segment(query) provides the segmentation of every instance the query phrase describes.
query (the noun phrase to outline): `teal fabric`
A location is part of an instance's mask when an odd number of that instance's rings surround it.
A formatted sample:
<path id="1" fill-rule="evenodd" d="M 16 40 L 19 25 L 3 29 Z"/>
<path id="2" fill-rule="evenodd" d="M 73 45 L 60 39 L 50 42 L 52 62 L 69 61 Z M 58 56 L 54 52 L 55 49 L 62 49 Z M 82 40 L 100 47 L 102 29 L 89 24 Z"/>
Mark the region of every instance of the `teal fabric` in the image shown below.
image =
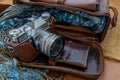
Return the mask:
<path id="1" fill-rule="evenodd" d="M 17 67 L 15 64 L 14 60 L 6 58 L 3 56 L 2 57 L 0 53 L 0 59 L 2 59 L 2 62 L 0 62 L 0 80 L 45 80 L 45 78 L 43 78 L 43 76 L 39 74 L 37 70 L 39 70 L 43 72 L 45 72 L 45 70 L 39 69 L 30 68 L 26 68 L 22 67 L 21 69 L 21 67 Z"/>

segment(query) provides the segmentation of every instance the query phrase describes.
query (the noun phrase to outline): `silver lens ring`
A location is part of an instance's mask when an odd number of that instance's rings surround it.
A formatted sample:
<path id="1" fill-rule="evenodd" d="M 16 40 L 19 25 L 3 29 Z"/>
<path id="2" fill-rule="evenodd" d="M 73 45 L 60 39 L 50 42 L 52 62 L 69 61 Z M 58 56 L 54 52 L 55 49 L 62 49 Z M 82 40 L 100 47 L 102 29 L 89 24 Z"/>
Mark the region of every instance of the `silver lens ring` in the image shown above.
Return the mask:
<path id="1" fill-rule="evenodd" d="M 47 46 L 46 50 L 47 54 L 50 54 L 48 55 L 52 58 L 56 58 L 60 53 L 64 46 L 64 41 L 62 37 L 54 34 L 51 34 L 51 36 L 48 42 L 48 44 L 46 44 Z M 57 46 L 57 44 L 58 44 L 58 45 Z"/>
<path id="2" fill-rule="evenodd" d="M 50 51 L 52 44 L 53 44 L 55 35 L 53 34 L 51 34 L 49 40 L 47 41 L 47 45 L 46 49 L 47 55 L 48 53 L 51 57 L 50 53 Z"/>
<path id="3" fill-rule="evenodd" d="M 59 57 L 59 55 L 62 50 L 64 46 L 64 42 L 65 43 L 62 37 L 52 33 L 48 33 L 50 34 L 47 34 L 47 36 L 43 35 L 39 35 L 36 40 L 36 46 L 37 50 L 38 50 L 49 56 L 51 58 L 56 58 L 58 55 Z"/>
<path id="4" fill-rule="evenodd" d="M 44 49 L 43 49 L 45 54 L 47 54 L 50 58 L 50 54 L 47 52 L 49 43 L 50 41 L 51 36 L 50 34 L 44 42 Z"/>
<path id="5" fill-rule="evenodd" d="M 50 50 L 50 55 L 52 56 L 53 55 L 53 57 L 56 57 L 60 55 L 62 50 L 63 50 L 65 42 L 64 43 L 63 37 L 59 37 L 61 36 L 57 37 L 56 37 L 54 41 L 55 45 L 55 47 L 53 47 L 53 49 Z M 51 51 L 54 50 L 55 50 L 54 53 Z M 52 46 L 50 47 L 52 48 Z M 54 54 L 55 52 L 55 56 Z M 54 44 L 53 43 L 53 45 L 54 45 Z"/>

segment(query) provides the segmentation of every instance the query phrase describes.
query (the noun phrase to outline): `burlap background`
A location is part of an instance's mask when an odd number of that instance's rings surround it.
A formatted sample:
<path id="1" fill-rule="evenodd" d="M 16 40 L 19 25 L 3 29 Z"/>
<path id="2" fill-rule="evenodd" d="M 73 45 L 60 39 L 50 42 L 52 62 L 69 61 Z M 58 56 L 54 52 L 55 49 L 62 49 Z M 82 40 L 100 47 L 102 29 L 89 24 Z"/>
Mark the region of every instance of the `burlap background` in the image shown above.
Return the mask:
<path id="1" fill-rule="evenodd" d="M 12 0 L 0 0 L 0 3 L 3 4 L 12 4 Z"/>
<path id="2" fill-rule="evenodd" d="M 120 16 L 118 16 L 118 23 L 116 27 L 112 29 L 109 29 L 106 36 L 105 40 L 101 43 L 102 49 L 103 47 L 103 51 L 105 55 L 105 56 L 113 59 L 120 60 L 120 26 L 119 28 L 120 24 Z M 109 0 L 110 2 L 110 6 L 113 6 L 117 8 L 119 12 L 120 10 L 120 0 Z M 12 0 L 0 0 L 0 3 L 5 4 L 12 4 Z"/>
<path id="3" fill-rule="evenodd" d="M 118 18 L 117 26 L 114 28 L 113 29 L 109 29 L 105 38 L 105 39 L 101 44 L 101 45 L 103 49 L 103 53 L 104 51 L 105 56 L 113 59 L 120 60 L 120 12 Z M 116 7 L 118 9 L 118 13 L 120 10 L 120 0 L 109 0 L 110 2 L 110 6 Z"/>

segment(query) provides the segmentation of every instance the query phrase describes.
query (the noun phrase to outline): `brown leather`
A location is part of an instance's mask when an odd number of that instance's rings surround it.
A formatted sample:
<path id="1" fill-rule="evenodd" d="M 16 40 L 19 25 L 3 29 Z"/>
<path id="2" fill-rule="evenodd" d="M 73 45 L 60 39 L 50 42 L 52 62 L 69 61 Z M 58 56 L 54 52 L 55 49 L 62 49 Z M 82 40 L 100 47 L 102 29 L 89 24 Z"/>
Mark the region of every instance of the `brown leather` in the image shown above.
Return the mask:
<path id="1" fill-rule="evenodd" d="M 57 7 L 64 8 L 72 10 L 79 10 L 87 12 L 94 15 L 103 15 L 110 16 L 108 15 L 109 13 L 108 0 L 99 0 L 99 5 L 95 11 L 93 11 L 85 10 L 79 7 L 75 7 L 69 6 L 62 4 L 55 4 L 55 3 L 57 3 L 58 2 L 54 2 L 51 3 L 47 2 L 46 1 L 46 0 L 40 1 L 38 0 L 12 0 L 15 2 L 19 2 L 19 1 L 24 3 L 31 4 L 36 4 L 40 5 L 47 6 Z M 97 5 L 98 3 L 98 1 L 96 0 Z M 47 1 L 51 1 L 50 2 L 52 1 L 51 0 L 47 0 Z M 93 2 L 91 0 L 89 1 Z M 52 3 L 54 3 L 54 4 L 53 5 Z M 57 1 L 58 1 L 59 0 L 57 0 Z M 86 0 L 84 0 L 84 1 L 85 1 Z M 75 2 L 75 1 L 74 0 L 74 2 Z M 103 9 L 103 7 L 104 7 L 104 8 Z M 106 15 L 106 13 L 107 13 L 107 14 Z"/>
<path id="2" fill-rule="evenodd" d="M 86 36 L 84 34 L 84 36 L 80 34 L 78 34 L 67 32 L 60 31 L 57 33 L 65 38 L 76 41 L 84 41 L 88 43 L 91 41 L 95 40 L 95 38 L 94 37 Z"/>
<path id="3" fill-rule="evenodd" d="M 93 36 L 97 35 L 92 31 L 89 29 L 79 26 L 70 25 L 60 24 L 55 24 L 54 17 L 51 17 L 51 24 L 50 28 L 53 33 L 57 33 L 58 30 L 66 31 L 67 32 L 68 31 L 77 33 L 82 34 L 83 33 L 87 34 L 91 34 Z M 56 31 L 56 29 L 57 29 L 57 30 Z"/>
<path id="4" fill-rule="evenodd" d="M 64 25 L 60 24 L 60 25 L 54 23 L 54 17 L 52 17 L 51 20 L 51 24 L 50 28 L 51 32 L 55 33 L 56 34 L 60 35 L 71 40 L 80 41 L 84 41 L 89 43 L 91 41 L 96 39 L 97 40 L 95 37 L 96 37 L 96 34 L 94 33 L 90 30 L 86 28 L 77 26 L 68 25 Z"/>
<path id="5" fill-rule="evenodd" d="M 92 41 L 90 47 L 91 47 L 89 52 L 87 64 L 87 68 L 84 70 L 83 68 L 77 67 L 70 65 L 68 65 L 64 63 L 56 62 L 56 63 L 55 65 L 51 65 L 47 63 L 43 63 L 45 65 L 39 65 L 42 64 L 41 62 L 33 63 L 21 63 L 21 66 L 32 67 L 44 68 L 57 71 L 69 73 L 77 76 L 80 76 L 88 78 L 98 78 L 103 71 L 104 67 L 104 61 L 103 54 L 101 48 L 98 44 L 99 43 L 93 42 Z"/>
<path id="6" fill-rule="evenodd" d="M 0 4 L 0 12 L 4 11 L 4 10 L 10 6 L 11 5 Z"/>
<path id="7" fill-rule="evenodd" d="M 95 11 L 97 7 L 97 0 L 65 0 L 64 3 L 64 4 L 69 6 L 81 8 L 89 10 L 94 10 Z"/>
<path id="8" fill-rule="evenodd" d="M 83 68 L 87 68 L 88 56 L 89 51 L 90 47 L 88 44 L 88 46 L 80 44 L 76 42 L 71 41 L 67 41 L 66 44 L 66 46 L 65 46 L 63 54 L 61 55 L 56 59 L 55 60 L 56 62 L 63 63 L 76 66 Z"/>
<path id="9" fill-rule="evenodd" d="M 25 0 L 27 1 L 31 1 L 40 2 L 44 2 L 57 4 L 58 2 L 58 0 Z"/>
<path id="10" fill-rule="evenodd" d="M 113 7 L 110 7 L 111 11 L 112 10 L 114 14 L 111 22 L 113 28 L 114 27 L 117 25 L 118 13 L 117 9 Z"/>
<path id="11" fill-rule="evenodd" d="M 22 44 L 21 44 L 15 47 L 14 50 L 14 56 L 19 60 L 23 62 L 29 62 L 35 59 L 38 55 L 39 54 L 32 45 L 32 44 L 27 42 Z"/>
<path id="12" fill-rule="evenodd" d="M 64 4 L 64 1 L 66 0 L 58 0 L 58 4 Z"/>
<path id="13" fill-rule="evenodd" d="M 94 10 L 95 11 L 97 7 L 98 1 L 96 0 L 74 0 L 76 1 L 72 0 L 30 0 L 28 1 L 37 2 L 41 2 L 54 3 L 65 5 L 75 7 L 81 8 L 89 10 Z M 26 0 L 27 1 L 29 0 Z M 24 1 L 25 1 L 25 0 L 24 0 Z"/>
<path id="14" fill-rule="evenodd" d="M 56 26 L 53 20 L 55 19 L 52 19 L 51 22 L 51 28 L 50 26 L 51 32 L 52 32 L 65 37 L 66 38 L 73 40 L 80 41 L 84 41 L 88 42 L 92 40 L 95 40 L 96 35 L 94 34 L 96 33 L 94 33 L 90 30 L 86 28 L 82 27 L 75 26 L 69 25 L 60 25 L 56 24 Z"/>

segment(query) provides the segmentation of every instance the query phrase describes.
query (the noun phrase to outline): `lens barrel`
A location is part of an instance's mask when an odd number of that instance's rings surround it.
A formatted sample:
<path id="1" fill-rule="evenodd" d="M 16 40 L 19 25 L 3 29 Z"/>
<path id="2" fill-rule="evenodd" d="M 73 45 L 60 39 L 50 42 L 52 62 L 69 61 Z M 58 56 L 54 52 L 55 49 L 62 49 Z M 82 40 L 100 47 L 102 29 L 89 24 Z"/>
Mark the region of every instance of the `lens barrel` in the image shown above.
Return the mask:
<path id="1" fill-rule="evenodd" d="M 37 36 L 36 45 L 37 49 L 47 55 L 51 58 L 55 58 L 60 55 L 62 50 L 63 50 L 65 42 L 63 38 L 63 37 L 57 35 L 53 33 L 48 32 L 44 30 L 40 30 L 40 33 L 38 37 Z"/>

